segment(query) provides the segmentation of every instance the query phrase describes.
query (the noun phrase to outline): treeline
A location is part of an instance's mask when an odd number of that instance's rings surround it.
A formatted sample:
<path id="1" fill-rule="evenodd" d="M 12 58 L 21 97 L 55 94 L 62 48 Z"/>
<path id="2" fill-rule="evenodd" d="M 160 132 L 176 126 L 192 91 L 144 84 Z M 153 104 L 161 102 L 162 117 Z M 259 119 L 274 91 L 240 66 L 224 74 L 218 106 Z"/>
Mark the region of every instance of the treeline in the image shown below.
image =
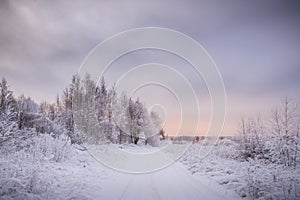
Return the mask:
<path id="1" fill-rule="evenodd" d="M 296 168 L 297 164 L 300 160 L 300 115 L 299 104 L 287 98 L 285 98 L 280 106 L 276 108 L 272 111 L 270 119 L 263 121 L 258 116 L 256 119 L 250 118 L 240 120 L 239 138 L 240 146 L 239 144 L 240 155 L 244 160 L 254 159 L 258 159 L 273 163 L 281 164 L 288 167 Z"/>
<path id="2" fill-rule="evenodd" d="M 159 145 L 159 134 L 164 132 L 161 129 L 161 121 L 156 113 L 152 112 L 148 112 L 143 102 L 138 99 L 129 98 L 125 93 L 121 94 L 117 94 L 115 86 L 109 89 L 103 77 L 99 85 L 97 85 L 88 74 L 82 78 L 77 75 L 73 76 L 71 82 L 65 89 L 61 96 L 57 95 L 56 102 L 52 103 L 44 102 L 39 104 L 30 98 L 23 95 L 15 98 L 12 91 L 9 89 L 7 81 L 3 78 L 0 84 L 0 146 L 9 141 L 18 147 L 21 143 L 19 141 L 34 135 L 43 134 L 49 134 L 54 137 L 62 135 L 67 135 L 70 139 L 72 143 L 80 144 L 84 142 L 95 144 L 111 142 L 112 143 L 136 143 L 141 142 L 155 146 Z"/>

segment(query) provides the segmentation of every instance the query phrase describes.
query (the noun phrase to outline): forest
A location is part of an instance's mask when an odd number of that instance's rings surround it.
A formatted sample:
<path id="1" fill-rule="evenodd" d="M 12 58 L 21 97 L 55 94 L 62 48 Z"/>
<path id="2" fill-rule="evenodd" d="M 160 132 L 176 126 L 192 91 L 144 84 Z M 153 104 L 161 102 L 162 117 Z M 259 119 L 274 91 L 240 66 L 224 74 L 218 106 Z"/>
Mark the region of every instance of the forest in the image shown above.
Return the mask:
<path id="1" fill-rule="evenodd" d="M 159 141 L 159 134 L 164 132 L 161 128 L 161 121 L 158 115 L 154 112 L 148 112 L 144 103 L 137 99 L 129 98 L 125 93 L 117 94 L 114 87 L 108 88 L 103 77 L 98 86 L 87 73 L 84 78 L 74 75 L 69 86 L 65 88 L 62 95 L 57 95 L 56 103 L 43 102 L 39 104 L 29 97 L 22 95 L 16 98 L 13 93 L 9 88 L 8 82 L 3 78 L 0 85 L 1 90 L 0 109 L 0 142 L 1 146 L 10 146 L 5 143 L 11 143 L 17 149 L 22 148 L 21 144 L 24 139 L 33 136 L 43 134 L 47 134 L 55 138 L 63 135 L 69 137 L 71 144 L 78 144 L 87 143 L 91 144 L 108 143 L 132 143 L 137 144 L 140 138 L 145 139 L 144 144 L 148 144 L 153 146 L 157 146 Z"/>

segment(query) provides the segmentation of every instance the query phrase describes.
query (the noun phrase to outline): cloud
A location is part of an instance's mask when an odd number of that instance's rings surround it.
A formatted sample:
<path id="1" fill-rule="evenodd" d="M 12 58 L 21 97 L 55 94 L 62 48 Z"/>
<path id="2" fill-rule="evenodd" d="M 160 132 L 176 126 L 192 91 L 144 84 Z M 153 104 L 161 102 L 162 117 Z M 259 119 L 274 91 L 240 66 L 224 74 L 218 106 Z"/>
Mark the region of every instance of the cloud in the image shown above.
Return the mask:
<path id="1" fill-rule="evenodd" d="M 135 0 L 129 1 L 34 1 L 13 1 L 5 0 L 0 2 L 0 69 L 1 75 L 6 77 L 17 95 L 24 93 L 31 96 L 39 101 L 46 100 L 54 100 L 57 93 L 62 91 L 78 68 L 89 51 L 106 38 L 121 31 L 134 28 L 148 26 L 158 26 L 175 29 L 189 35 L 206 48 L 220 69 L 223 76 L 230 101 L 231 112 L 228 116 L 238 116 L 237 111 L 232 107 L 239 107 L 239 111 L 254 112 L 254 106 L 248 109 L 244 102 L 250 102 L 253 98 L 253 104 L 262 103 L 256 108 L 267 107 L 276 102 L 284 96 L 290 96 L 300 100 L 299 92 L 300 60 L 299 54 L 300 50 L 299 41 L 300 29 L 299 25 L 300 17 L 298 1 L 229 1 L 225 3 L 221 1 L 162 1 L 158 0 L 146 1 Z M 140 54 L 131 61 L 124 60 L 124 68 L 121 62 L 119 68 L 126 69 L 132 64 L 147 62 L 153 58 L 159 61 L 165 61 L 179 70 L 199 89 L 198 77 L 181 62 L 164 55 L 154 56 Z"/>

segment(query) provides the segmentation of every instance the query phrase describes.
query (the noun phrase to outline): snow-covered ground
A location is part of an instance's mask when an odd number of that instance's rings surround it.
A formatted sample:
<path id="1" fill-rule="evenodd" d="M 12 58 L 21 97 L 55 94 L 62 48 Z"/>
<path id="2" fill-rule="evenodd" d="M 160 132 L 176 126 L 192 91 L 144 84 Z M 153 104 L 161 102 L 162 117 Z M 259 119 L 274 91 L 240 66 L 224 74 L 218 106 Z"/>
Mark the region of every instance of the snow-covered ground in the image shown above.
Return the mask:
<path id="1" fill-rule="evenodd" d="M 186 148 L 186 144 L 177 144 L 162 148 L 129 144 L 119 145 L 115 144 L 95 145 L 87 146 L 88 151 L 81 146 L 71 145 L 66 138 L 54 138 L 48 135 L 42 135 L 24 141 L 25 146 L 19 151 L 5 147 L 11 152 L 1 154 L 0 161 L 0 199 L 107 199 L 204 199 L 208 200 L 217 199 L 300 199 L 300 168 L 287 168 L 275 163 L 270 163 L 259 160 L 242 161 L 238 159 L 236 143 L 230 140 L 225 140 L 217 145 L 211 146 L 200 143 L 191 145 L 178 161 L 176 157 Z M 102 162 L 109 161 L 119 167 L 123 171 L 141 170 L 138 173 L 129 173 L 117 171 Z M 212 149 L 206 157 L 202 157 L 201 150 Z M 165 163 L 169 164 L 152 170 Z M 145 169 L 152 172 L 143 173 Z M 104 159 L 94 159 L 100 156 Z M 118 150 L 124 153 L 119 155 Z M 132 154 L 138 157 L 127 156 Z M 114 159 L 106 159 L 110 157 Z"/>
<path id="2" fill-rule="evenodd" d="M 205 199 L 209 200 L 230 199 L 241 199 L 235 194 L 228 191 L 209 178 L 205 177 L 193 177 L 178 161 L 172 165 L 159 171 L 146 174 L 135 174 L 137 175 L 116 173 L 113 179 L 108 179 L 102 182 L 103 191 L 107 191 L 103 194 L 104 199 Z M 116 191 L 115 187 L 116 181 L 118 184 L 118 188 Z"/>
<path id="3" fill-rule="evenodd" d="M 264 160 L 257 160 L 241 161 L 236 148 L 238 144 L 230 140 L 225 140 L 212 148 L 212 151 L 205 158 L 201 157 L 199 152 L 201 148 L 210 148 L 209 146 L 198 144 L 193 144 L 182 157 L 180 160 L 195 177 L 208 177 L 229 190 L 237 193 L 241 198 L 250 199 L 284 199 L 289 200 L 300 199 L 300 168 L 290 168 L 274 163 L 265 162 Z"/>
<path id="4" fill-rule="evenodd" d="M 238 195 L 222 186 L 208 176 L 194 176 L 178 161 L 174 163 L 170 166 L 152 173 L 135 174 L 119 172 L 106 167 L 97 161 L 86 151 L 77 150 L 72 148 L 72 152 L 68 152 L 68 158 L 59 162 L 55 162 L 47 157 L 38 160 L 29 158 L 31 155 L 26 152 L 18 152 L 8 157 L 0 157 L 0 199 L 208 199 L 241 199 Z M 148 147 L 140 147 L 132 145 L 128 146 L 120 146 L 132 152 L 143 151 L 150 152 L 158 149 Z"/>

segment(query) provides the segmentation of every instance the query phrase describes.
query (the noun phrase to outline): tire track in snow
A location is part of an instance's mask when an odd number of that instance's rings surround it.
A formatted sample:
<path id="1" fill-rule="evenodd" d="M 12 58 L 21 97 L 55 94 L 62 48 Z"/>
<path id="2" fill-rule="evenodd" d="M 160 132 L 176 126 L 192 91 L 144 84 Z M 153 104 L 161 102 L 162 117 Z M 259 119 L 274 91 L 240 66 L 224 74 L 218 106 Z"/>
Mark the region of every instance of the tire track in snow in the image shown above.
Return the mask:
<path id="1" fill-rule="evenodd" d="M 119 199 L 119 200 L 123 200 L 127 191 L 128 191 L 129 186 L 132 184 L 135 178 L 135 176 L 133 176 L 129 181 L 125 187 Z"/>
<path id="2" fill-rule="evenodd" d="M 156 195 L 158 197 L 154 198 L 157 200 L 161 200 L 161 197 L 158 191 L 155 183 L 154 182 L 153 175 L 152 173 L 150 179 L 151 177 L 151 183 L 152 189 Z"/>

